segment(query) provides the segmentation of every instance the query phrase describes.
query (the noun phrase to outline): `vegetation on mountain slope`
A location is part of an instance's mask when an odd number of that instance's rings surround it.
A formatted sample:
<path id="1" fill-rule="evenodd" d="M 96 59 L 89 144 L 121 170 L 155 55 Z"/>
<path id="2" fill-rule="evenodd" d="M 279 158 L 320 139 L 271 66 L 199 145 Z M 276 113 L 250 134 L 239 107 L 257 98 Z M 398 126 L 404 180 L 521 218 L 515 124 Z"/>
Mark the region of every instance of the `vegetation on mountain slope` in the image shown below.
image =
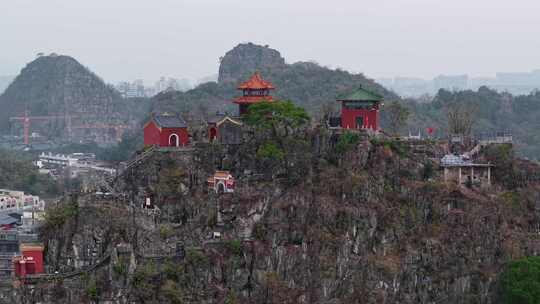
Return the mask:
<path id="1" fill-rule="evenodd" d="M 419 103 L 413 100 L 404 101 L 404 105 L 411 111 L 411 116 L 407 125 L 401 128 L 402 132 L 410 131 L 414 134 L 419 130 L 431 127 L 436 129 L 436 136 L 442 137 L 448 135 L 448 114 L 449 108 L 456 104 L 471 112 L 472 126 L 472 134 L 493 133 L 505 131 L 510 132 L 513 136 L 516 151 L 521 155 L 534 159 L 540 159 L 540 133 L 536 131 L 540 129 L 540 120 L 536 119 L 540 116 L 540 91 L 534 92 L 528 95 L 515 96 L 505 93 L 499 93 L 486 87 L 482 87 L 476 91 L 469 90 L 453 92 L 441 89 L 432 102 L 428 103 Z M 384 107 L 382 113 L 384 114 Z"/>
<path id="2" fill-rule="evenodd" d="M 518 96 L 502 93 L 483 87 L 476 91 L 465 91 L 453 92 L 441 89 L 432 102 L 421 102 L 414 100 L 402 100 L 396 95 L 361 74 L 353 74 L 339 69 L 333 70 L 311 62 L 300 62 L 288 65 L 278 51 L 249 43 L 239 45 L 227 53 L 221 60 L 219 83 L 207 83 L 187 92 L 163 92 L 152 99 L 153 111 L 180 111 L 189 116 L 204 117 L 218 110 L 236 114 L 236 106 L 230 101 L 240 93 L 235 89 L 238 84 L 248 78 L 252 72 L 258 71 L 277 88 L 275 94 L 279 99 L 292 100 L 298 105 L 303 107 L 316 118 L 324 114 L 337 115 L 339 106 L 335 100 L 338 95 L 361 85 L 383 95 L 386 101 L 381 110 L 381 123 L 383 128 L 395 133 L 425 133 L 426 128 L 434 128 L 434 136 L 445 137 L 449 134 L 448 112 L 452 105 L 458 105 L 473 119 L 472 133 L 509 131 L 514 135 L 517 151 L 521 155 L 536 159 L 540 159 L 540 134 L 529 130 L 540 130 L 540 122 L 536 117 L 540 116 L 540 92 L 534 92 L 528 95 Z"/>
<path id="3" fill-rule="evenodd" d="M 43 119 L 31 121 L 32 131 L 51 138 L 66 140 L 69 133 L 85 135 L 85 130 L 80 131 L 77 126 L 94 126 L 113 123 L 128 125 L 140 119 L 141 111 L 146 103 L 123 99 L 120 95 L 112 86 L 108 85 L 100 78 L 73 58 L 68 56 L 51 54 L 50 56 L 42 56 L 27 64 L 0 97 L 0 106 L 3 110 L 0 114 L 0 129 L 5 133 L 16 126 L 10 125 L 9 117 L 16 116 L 22 116 L 27 110 L 31 116 L 52 116 L 57 118 L 47 120 Z M 22 133 L 20 124 L 17 129 Z M 77 140 L 81 136 L 76 136 Z"/>
<path id="4" fill-rule="evenodd" d="M 256 71 L 260 72 L 265 79 L 273 83 L 277 88 L 274 95 L 283 100 L 291 100 L 311 113 L 318 113 L 326 104 L 330 104 L 334 108 L 338 108 L 335 99 L 339 94 L 347 92 L 361 85 L 371 89 L 383 95 L 389 100 L 395 100 L 400 98 L 375 82 L 361 74 L 353 74 L 340 69 L 330 69 L 313 62 L 299 62 L 288 65 L 278 51 L 264 46 L 248 43 L 240 44 L 228 52 L 221 58 L 219 82 L 203 84 L 192 90 L 185 92 L 165 92 L 154 97 L 154 110 L 158 111 L 175 109 L 179 111 L 192 111 L 197 115 L 205 115 L 219 110 L 236 113 L 236 108 L 230 101 L 240 93 L 236 90 L 237 85 L 246 80 Z"/>
<path id="5" fill-rule="evenodd" d="M 59 194 L 61 189 L 59 188 L 58 184 L 47 176 L 38 173 L 38 169 L 32 163 L 32 157 L 29 155 L 4 150 L 0 150 L 0 188 L 13 190 L 24 191 L 36 195 L 47 196 Z"/>
<path id="6" fill-rule="evenodd" d="M 503 301 L 507 304 L 533 304 L 540 303 L 540 257 L 536 256 L 531 257 L 527 257 L 510 262 L 502 276 Z"/>

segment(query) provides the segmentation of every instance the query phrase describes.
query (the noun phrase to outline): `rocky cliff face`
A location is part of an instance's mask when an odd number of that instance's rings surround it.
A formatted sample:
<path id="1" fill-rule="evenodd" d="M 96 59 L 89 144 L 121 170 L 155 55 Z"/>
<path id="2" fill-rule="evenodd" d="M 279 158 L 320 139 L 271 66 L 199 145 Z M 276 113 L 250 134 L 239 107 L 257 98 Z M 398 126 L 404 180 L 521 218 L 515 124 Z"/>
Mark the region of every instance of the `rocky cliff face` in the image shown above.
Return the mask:
<path id="1" fill-rule="evenodd" d="M 100 78 L 83 66 L 73 58 L 68 56 L 51 55 L 37 58 L 26 66 L 0 97 L 0 105 L 3 110 L 0 116 L 0 128 L 8 130 L 9 116 L 22 116 L 27 109 L 31 116 L 57 116 L 57 118 L 43 119 L 32 121 L 33 130 L 49 136 L 66 136 L 69 131 L 82 133 L 94 131 L 90 129 L 80 131 L 80 126 L 87 126 L 113 123 L 117 124 L 126 123 L 130 119 L 129 114 L 121 113 L 128 107 L 117 92 L 111 87 L 105 84 Z M 111 131 L 103 129 L 104 133 Z"/>
<path id="2" fill-rule="evenodd" d="M 258 70 L 265 69 L 281 68 L 285 67 L 285 60 L 277 50 L 272 49 L 267 46 L 261 46 L 250 43 L 245 44 L 240 44 L 226 53 L 224 57 L 221 58 L 218 81 L 220 83 L 232 83 L 232 85 L 245 80 L 246 74 L 251 73 Z"/>
<path id="3" fill-rule="evenodd" d="M 256 159 L 247 146 L 228 149 L 214 145 L 199 147 L 192 152 L 158 152 L 125 174 L 116 189 L 127 192 L 136 207 L 148 198 L 159 207 L 160 216 L 128 215 L 128 203 L 120 200 L 103 205 L 86 201 L 87 212 L 80 207 L 77 216 L 50 228 L 43 235 L 48 245 L 48 263 L 55 266 L 60 260 L 74 266 L 81 248 L 89 248 L 99 255 L 127 245 L 132 251 L 122 257 L 116 254 L 105 268 L 66 280 L 56 287 L 60 294 L 70 294 L 72 302 L 91 298 L 121 303 L 132 302 L 191 303 L 499 303 L 498 277 L 506 261 L 528 255 L 539 255 L 540 245 L 537 236 L 540 220 L 540 185 L 532 180 L 512 188 L 505 185 L 504 176 L 495 174 L 492 188 L 468 188 L 443 183 L 432 159 L 445 152 L 445 148 L 429 142 L 409 143 L 365 139 L 336 159 L 324 155 L 330 150 L 323 134 L 311 138 L 319 157 L 312 158 L 301 179 L 293 183 L 285 177 L 265 178 L 263 174 L 248 174 L 258 169 Z M 206 189 L 205 180 L 215 168 L 230 168 L 237 179 L 235 194 L 218 196 Z M 90 282 L 98 288 L 66 292 L 71 284 L 87 286 L 81 282 Z M 528 164 L 527 173 L 538 172 L 538 166 Z M 519 162 L 511 161 L 502 167 L 520 166 Z"/>

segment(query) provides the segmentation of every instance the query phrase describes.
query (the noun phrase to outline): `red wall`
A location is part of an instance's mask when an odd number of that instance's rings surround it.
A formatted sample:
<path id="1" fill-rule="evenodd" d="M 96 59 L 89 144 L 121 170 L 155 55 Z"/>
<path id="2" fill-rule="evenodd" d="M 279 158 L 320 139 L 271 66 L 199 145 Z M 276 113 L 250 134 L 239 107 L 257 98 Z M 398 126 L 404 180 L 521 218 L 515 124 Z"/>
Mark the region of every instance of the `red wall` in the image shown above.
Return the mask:
<path id="1" fill-rule="evenodd" d="M 15 267 L 15 274 L 18 276 L 22 276 L 26 275 L 26 269 L 21 266 L 25 264 L 21 264 L 18 259 L 14 259 L 13 262 L 13 263 Z"/>
<path id="2" fill-rule="evenodd" d="M 363 128 L 369 128 L 375 130 L 379 130 L 379 114 L 378 110 L 372 109 L 373 110 L 357 109 L 347 109 L 342 106 L 341 123 L 342 128 L 348 128 L 352 129 L 356 128 L 356 117 L 360 116 L 364 116 L 364 123 Z"/>
<path id="3" fill-rule="evenodd" d="M 177 134 L 179 138 L 180 143 L 178 144 L 181 146 L 185 146 L 189 144 L 189 136 L 186 128 L 164 128 L 161 130 L 160 139 L 160 146 L 165 147 L 171 146 L 169 144 L 169 136 L 172 134 Z"/>
<path id="4" fill-rule="evenodd" d="M 160 132 L 159 130 L 153 121 L 150 121 L 144 128 L 144 145 L 159 145 L 160 143 Z"/>
<path id="5" fill-rule="evenodd" d="M 45 272 L 45 268 L 43 266 L 43 251 L 41 250 L 26 250 L 21 253 L 25 257 L 30 257 L 34 258 L 35 263 L 35 272 L 33 273 L 43 273 Z M 32 273 L 32 269 L 27 269 L 27 273 Z M 32 267 L 31 265 L 30 268 Z"/>
<path id="6" fill-rule="evenodd" d="M 209 132 L 209 141 L 212 142 L 217 138 L 218 134 L 218 130 L 216 126 L 212 125 L 209 129 L 208 134 Z"/>
<path id="7" fill-rule="evenodd" d="M 180 146 L 185 146 L 189 144 L 189 135 L 186 128 L 164 128 L 160 130 L 152 120 L 144 128 L 144 145 L 157 145 L 163 147 L 169 147 L 169 136 L 174 133 L 178 135 L 180 143 L 179 142 Z"/>

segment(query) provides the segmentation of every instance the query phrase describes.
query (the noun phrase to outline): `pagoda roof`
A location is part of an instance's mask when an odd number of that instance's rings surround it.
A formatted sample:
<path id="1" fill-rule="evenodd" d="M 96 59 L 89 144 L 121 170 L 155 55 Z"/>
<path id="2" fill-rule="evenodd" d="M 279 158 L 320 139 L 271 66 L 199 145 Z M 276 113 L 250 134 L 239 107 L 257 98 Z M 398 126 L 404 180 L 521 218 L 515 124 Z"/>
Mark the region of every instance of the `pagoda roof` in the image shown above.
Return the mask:
<path id="1" fill-rule="evenodd" d="M 208 119 L 207 122 L 208 124 L 215 125 L 219 126 L 220 125 L 226 121 L 229 121 L 235 124 L 242 125 L 242 123 L 227 115 L 226 114 L 216 113 L 217 114 L 213 116 Z"/>
<path id="2" fill-rule="evenodd" d="M 262 78 L 258 72 L 255 72 L 251 77 L 250 79 L 245 82 L 241 83 L 238 87 L 238 89 L 242 90 L 247 89 L 256 89 L 254 90 L 261 89 L 275 89 L 275 88 L 270 82 L 266 81 Z"/>
<path id="3" fill-rule="evenodd" d="M 252 104 L 262 102 L 270 102 L 274 101 L 273 97 L 271 96 L 239 96 L 241 97 L 236 97 L 233 101 L 234 103 L 239 104 Z"/>
<path id="4" fill-rule="evenodd" d="M 216 171 L 214 175 L 214 178 L 221 179 L 227 179 L 232 176 L 229 171 Z"/>
<path id="5" fill-rule="evenodd" d="M 44 249 L 44 248 L 43 244 L 39 243 L 21 243 L 20 246 L 20 251 L 43 251 Z"/>
<path id="6" fill-rule="evenodd" d="M 160 128 L 186 128 L 187 126 L 186 122 L 183 119 L 180 115 L 169 113 L 164 113 L 157 115 L 153 116 L 153 120 L 157 125 Z"/>
<path id="7" fill-rule="evenodd" d="M 360 86 L 359 88 L 352 92 L 351 93 L 339 96 L 337 100 L 340 101 L 374 101 L 379 102 L 383 101 L 383 97 L 382 96 L 378 94 L 368 90 Z"/>

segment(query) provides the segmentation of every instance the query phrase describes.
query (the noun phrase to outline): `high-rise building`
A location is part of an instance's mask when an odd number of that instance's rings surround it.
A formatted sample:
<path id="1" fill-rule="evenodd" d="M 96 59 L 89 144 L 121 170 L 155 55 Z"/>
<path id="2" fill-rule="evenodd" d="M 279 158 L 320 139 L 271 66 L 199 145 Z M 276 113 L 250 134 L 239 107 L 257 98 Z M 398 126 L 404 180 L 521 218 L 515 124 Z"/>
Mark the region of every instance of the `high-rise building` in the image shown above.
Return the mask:
<path id="1" fill-rule="evenodd" d="M 185 79 L 183 79 L 177 80 L 179 79 L 169 77 L 169 78 L 164 77 L 160 77 L 160 79 L 156 82 L 154 87 L 155 91 L 156 94 L 163 91 L 170 90 L 182 91 L 186 91 L 192 88 L 191 84 L 190 84 L 189 80 Z"/>
<path id="2" fill-rule="evenodd" d="M 149 97 L 152 95 L 148 95 L 147 89 L 144 85 L 144 84 L 143 80 L 138 79 L 130 83 L 131 82 L 120 82 L 116 87 L 116 88 L 120 93 L 123 97 L 127 98 L 144 97 Z"/>

